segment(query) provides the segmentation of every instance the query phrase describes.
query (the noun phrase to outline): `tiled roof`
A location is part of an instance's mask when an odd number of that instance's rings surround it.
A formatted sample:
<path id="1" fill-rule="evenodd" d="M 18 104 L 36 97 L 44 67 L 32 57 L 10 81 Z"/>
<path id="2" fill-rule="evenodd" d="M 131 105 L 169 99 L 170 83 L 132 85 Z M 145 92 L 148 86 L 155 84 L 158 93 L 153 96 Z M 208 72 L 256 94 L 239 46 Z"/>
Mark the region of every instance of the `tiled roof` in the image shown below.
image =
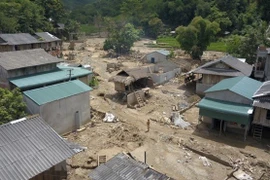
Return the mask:
<path id="1" fill-rule="evenodd" d="M 207 93 L 217 91 L 228 90 L 247 98 L 251 100 L 253 95 L 261 85 L 262 83 L 256 80 L 243 76 L 239 77 L 237 77 L 225 79 L 216 84 L 205 91 L 205 93 Z"/>
<path id="2" fill-rule="evenodd" d="M 87 92 L 91 90 L 91 88 L 79 80 L 73 80 L 75 81 L 70 81 L 53 85 L 26 91 L 23 92 L 23 94 L 39 105 L 46 104 L 46 103 L 58 100 L 65 98 L 82 93 Z"/>
<path id="3" fill-rule="evenodd" d="M 56 63 L 62 62 L 64 60 L 55 57 L 44 51 L 46 50 L 42 49 L 32 49 L 30 50 L 17 51 L 7 52 L 1 52 L 0 55 L 0 66 L 7 70 L 11 70 L 23 68 L 27 67 L 31 67 L 41 65 Z"/>
<path id="4" fill-rule="evenodd" d="M 44 72 L 30 75 L 19 77 L 9 79 L 9 81 L 17 87 L 18 87 L 22 90 L 37 87 L 48 85 L 76 78 L 88 75 L 92 73 L 92 72 L 84 68 L 76 67 L 67 67 L 57 66 L 61 69 L 58 69 L 54 71 Z M 72 69 L 71 73 L 71 77 L 70 78 L 68 69 Z"/>
<path id="5" fill-rule="evenodd" d="M 233 76 L 250 76 L 252 71 L 252 66 L 239 60 L 236 58 L 229 55 L 228 55 L 213 61 L 211 61 L 189 72 L 191 72 L 201 74 L 207 74 Z M 211 68 L 211 66 L 221 62 L 227 65 L 233 69 L 229 71 L 225 69 L 219 68 Z M 221 74 L 224 73 L 226 74 Z"/>
<path id="6" fill-rule="evenodd" d="M 67 144 L 49 125 L 44 122 L 40 116 L 29 118 L 25 118 L 17 120 L 11 122 L 0 126 L 0 180 L 26 180 L 31 178 L 47 170 L 57 164 L 76 154 L 76 151 Z"/>
<path id="7" fill-rule="evenodd" d="M 27 33 L 18 33 L 16 34 L 0 34 L 0 38 L 4 40 L 5 42 L 6 43 L 1 43 L 0 46 L 1 44 L 8 45 L 18 45 L 29 44 L 40 43 L 36 38 Z"/>
<path id="8" fill-rule="evenodd" d="M 89 174 L 90 179 L 93 180 L 136 180 L 134 179 L 143 180 L 172 180 L 174 179 L 170 178 L 164 174 L 161 173 L 156 171 L 151 168 L 146 164 L 137 161 L 131 157 L 123 153 L 120 153 L 114 157 L 104 164 L 101 165 L 94 170 Z"/>

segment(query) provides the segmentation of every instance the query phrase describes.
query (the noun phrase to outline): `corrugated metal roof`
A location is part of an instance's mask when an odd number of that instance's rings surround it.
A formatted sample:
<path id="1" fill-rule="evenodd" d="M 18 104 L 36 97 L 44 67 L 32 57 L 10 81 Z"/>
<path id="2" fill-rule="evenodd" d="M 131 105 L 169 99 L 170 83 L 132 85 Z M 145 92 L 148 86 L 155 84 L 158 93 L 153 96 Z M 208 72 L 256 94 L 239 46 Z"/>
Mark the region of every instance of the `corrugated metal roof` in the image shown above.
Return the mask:
<path id="1" fill-rule="evenodd" d="M 114 157 L 104 164 L 101 165 L 94 170 L 89 174 L 90 179 L 93 180 L 136 180 L 134 179 L 143 180 L 174 180 L 172 179 L 167 176 L 152 169 L 147 165 L 141 162 L 139 162 L 127 155 L 123 153 L 114 156 Z"/>
<path id="2" fill-rule="evenodd" d="M 40 116 L 29 118 L 14 121 L 0 126 L 0 180 L 26 180 L 31 178 L 37 175 L 59 163 L 72 156 L 77 153 L 48 125 L 44 122 Z"/>
<path id="3" fill-rule="evenodd" d="M 264 82 L 258 90 L 254 93 L 253 98 L 257 98 L 261 97 L 270 96 L 270 81 L 265 81 L 267 82 Z"/>
<path id="4" fill-rule="evenodd" d="M 29 44 L 40 43 L 36 38 L 27 33 L 18 33 L 16 34 L 0 34 L 0 38 L 2 38 L 6 43 L 3 44 L 12 45 L 18 45 Z"/>
<path id="5" fill-rule="evenodd" d="M 47 32 L 38 32 L 34 34 L 37 36 L 38 40 L 45 42 L 47 42 L 60 41 L 60 39 L 53 35 Z"/>
<path id="6" fill-rule="evenodd" d="M 228 90 L 247 98 L 251 100 L 253 95 L 262 84 L 262 83 L 256 80 L 252 79 L 248 77 L 242 76 L 243 77 L 238 77 L 225 79 L 221 81 L 205 91 L 205 93 L 213 92 L 215 91 L 219 91 Z"/>
<path id="7" fill-rule="evenodd" d="M 216 100 L 207 98 L 203 98 L 198 104 L 198 106 L 200 109 L 200 115 L 225 120 L 242 124 L 248 124 L 250 121 L 250 115 L 252 111 L 252 106 L 242 104 L 238 103 L 234 103 L 225 101 Z"/>
<path id="8" fill-rule="evenodd" d="M 78 80 L 73 80 L 75 81 L 70 81 L 53 85 L 26 91 L 23 92 L 23 94 L 35 102 L 36 104 L 41 105 L 50 102 L 65 98 L 92 90 L 93 89 L 86 85 L 82 82 Z"/>
<path id="9" fill-rule="evenodd" d="M 68 69 L 72 69 L 71 74 L 71 80 L 72 79 L 88 75 L 92 73 L 92 72 L 84 68 L 76 67 L 60 67 L 60 69 L 53 71 L 52 71 L 41 73 L 25 76 L 13 78 L 10 78 L 9 81 L 16 86 L 23 90 L 27 88 L 31 88 L 38 87 L 42 86 L 56 83 L 64 81 L 70 79 Z"/>
<path id="10" fill-rule="evenodd" d="M 166 56 L 170 55 L 170 52 L 166 50 L 162 49 L 163 50 L 159 50 L 155 51 Z"/>
<path id="11" fill-rule="evenodd" d="M 0 55 L 0 66 L 7 70 L 12 70 L 17 69 L 42 65 L 56 63 L 62 62 L 64 60 L 55 57 L 46 52 L 44 49 L 33 49 L 29 50 L 18 51 L 6 52 L 1 52 Z"/>
<path id="12" fill-rule="evenodd" d="M 242 62 L 236 58 L 229 55 L 226 56 L 221 58 L 213 61 L 211 61 L 191 71 L 190 72 L 201 74 L 208 74 L 210 70 L 211 74 L 214 74 L 221 75 L 219 69 L 220 68 L 214 68 L 218 71 L 213 70 L 215 69 L 210 67 L 213 65 L 222 62 L 230 67 L 236 71 L 231 71 L 232 75 L 229 76 L 250 76 L 252 72 L 252 66 L 246 63 Z M 229 73 L 230 72 L 227 72 L 227 76 Z M 226 73 L 226 68 L 225 71 Z M 204 71 L 207 70 L 209 71 Z M 236 73 L 237 72 L 239 73 Z"/>

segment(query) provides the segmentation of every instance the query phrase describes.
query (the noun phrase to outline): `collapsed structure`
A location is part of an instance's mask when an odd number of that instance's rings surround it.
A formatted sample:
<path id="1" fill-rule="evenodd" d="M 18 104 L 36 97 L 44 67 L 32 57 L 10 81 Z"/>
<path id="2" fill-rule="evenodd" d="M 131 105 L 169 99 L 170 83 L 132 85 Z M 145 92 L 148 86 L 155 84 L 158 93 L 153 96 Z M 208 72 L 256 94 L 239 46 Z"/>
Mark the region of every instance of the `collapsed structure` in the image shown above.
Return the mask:
<path id="1" fill-rule="evenodd" d="M 140 67 L 127 69 L 124 69 L 117 74 L 118 75 L 112 76 L 109 80 L 109 82 L 114 82 L 116 91 L 121 93 L 125 93 L 127 96 L 127 101 L 129 105 L 138 104 L 143 104 L 140 99 L 145 99 L 145 92 L 149 92 L 149 87 L 151 87 L 162 84 L 166 82 L 167 82 L 181 73 L 181 71 L 179 67 L 175 64 L 169 61 L 165 61 L 167 62 L 163 62 L 153 65 Z"/>

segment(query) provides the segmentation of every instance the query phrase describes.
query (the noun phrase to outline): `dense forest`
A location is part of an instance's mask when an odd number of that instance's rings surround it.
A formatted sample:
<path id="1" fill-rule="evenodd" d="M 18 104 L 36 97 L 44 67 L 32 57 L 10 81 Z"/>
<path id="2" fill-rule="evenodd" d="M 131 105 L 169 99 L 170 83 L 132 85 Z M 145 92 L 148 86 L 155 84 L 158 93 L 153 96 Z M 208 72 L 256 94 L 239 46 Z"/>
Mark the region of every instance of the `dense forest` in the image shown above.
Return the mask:
<path id="1" fill-rule="evenodd" d="M 248 56 L 251 52 L 244 52 L 247 46 L 254 50 L 259 44 L 267 44 L 265 36 L 265 31 L 270 20 L 270 0 L 0 0 L 0 32 L 6 33 L 25 32 L 32 33 L 36 31 L 46 31 L 55 32 L 55 27 L 57 23 L 64 23 L 66 26 L 65 30 L 67 35 L 70 32 L 75 32 L 79 30 L 79 25 L 95 27 L 95 31 L 104 31 L 113 30 L 112 26 L 120 28 L 129 23 L 133 25 L 144 35 L 151 38 L 156 38 L 167 34 L 171 31 L 181 32 L 194 30 L 193 37 L 197 36 L 194 29 L 195 26 L 194 19 L 201 19 L 196 31 L 201 31 L 202 24 L 215 25 L 215 33 L 211 33 L 207 42 L 220 40 L 222 38 L 226 37 L 230 45 L 227 50 L 229 53 Z M 177 27 L 189 27 L 187 30 Z M 205 33 L 211 32 L 209 29 L 205 29 Z M 208 46 L 209 42 L 203 46 Z"/>

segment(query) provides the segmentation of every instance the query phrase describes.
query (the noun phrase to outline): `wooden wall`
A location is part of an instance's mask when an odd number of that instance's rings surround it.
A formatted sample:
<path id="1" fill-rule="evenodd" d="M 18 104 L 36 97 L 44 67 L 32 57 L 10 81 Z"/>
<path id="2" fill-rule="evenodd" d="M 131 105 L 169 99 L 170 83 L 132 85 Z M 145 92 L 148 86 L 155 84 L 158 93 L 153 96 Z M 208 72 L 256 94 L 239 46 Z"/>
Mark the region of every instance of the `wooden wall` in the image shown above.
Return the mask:
<path id="1" fill-rule="evenodd" d="M 255 107 L 255 109 L 253 121 L 252 123 L 256 124 L 260 124 L 267 127 L 270 127 L 270 120 L 266 119 L 266 115 L 268 110 L 263 108 Z"/>

